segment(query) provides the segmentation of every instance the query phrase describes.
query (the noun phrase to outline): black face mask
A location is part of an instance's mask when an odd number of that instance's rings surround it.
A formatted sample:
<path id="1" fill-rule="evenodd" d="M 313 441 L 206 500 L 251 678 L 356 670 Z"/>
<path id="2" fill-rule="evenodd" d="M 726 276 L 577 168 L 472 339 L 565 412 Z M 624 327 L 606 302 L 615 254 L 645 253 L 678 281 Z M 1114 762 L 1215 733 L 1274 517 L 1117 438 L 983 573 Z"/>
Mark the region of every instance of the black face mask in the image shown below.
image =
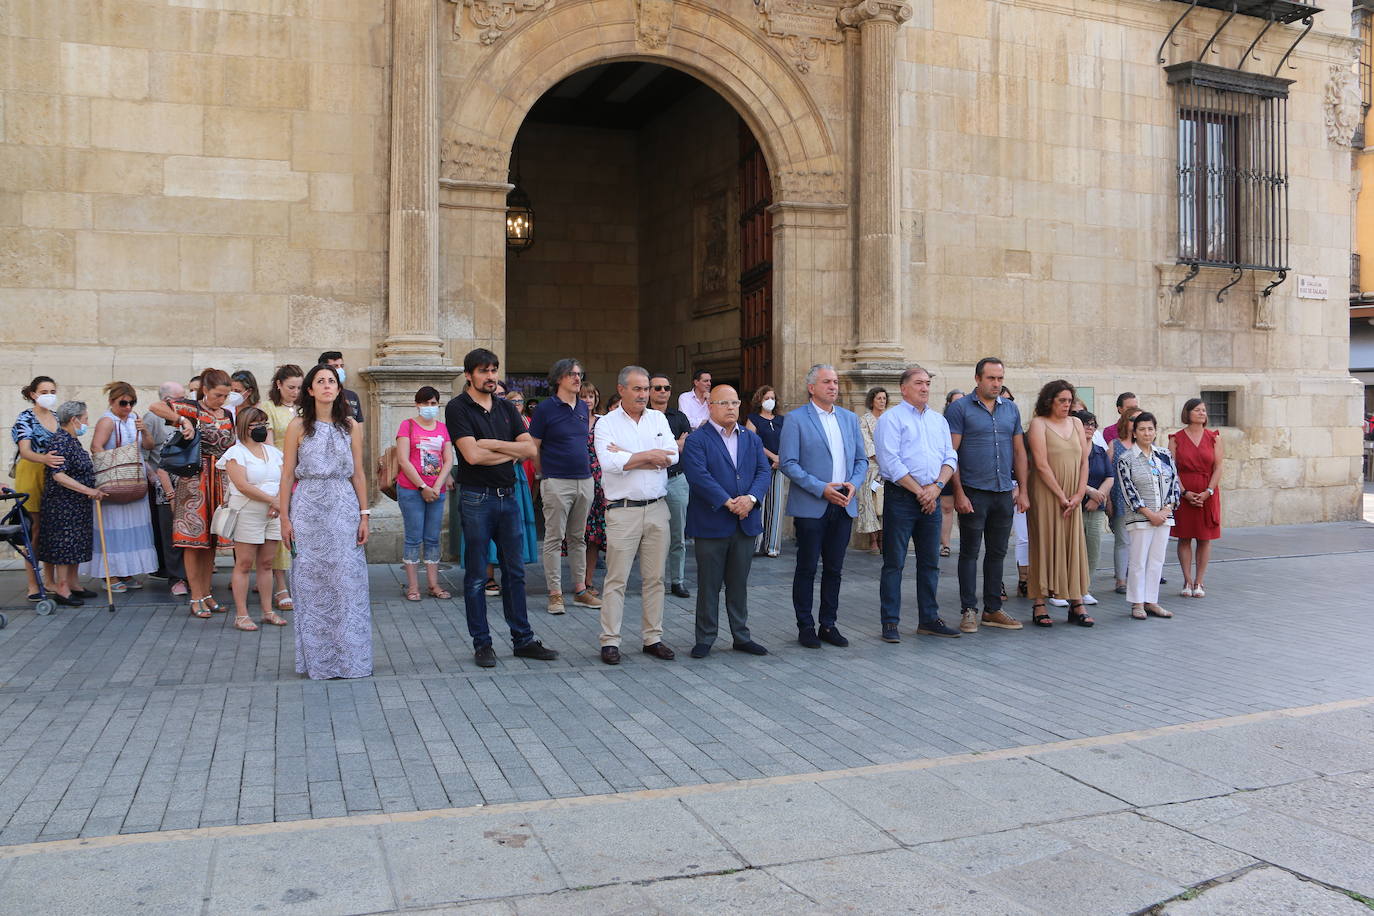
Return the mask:
<path id="1" fill-rule="evenodd" d="M 250 436 L 253 441 L 260 443 L 265 442 L 268 436 L 268 430 L 264 427 L 255 427 L 250 430 Z"/>

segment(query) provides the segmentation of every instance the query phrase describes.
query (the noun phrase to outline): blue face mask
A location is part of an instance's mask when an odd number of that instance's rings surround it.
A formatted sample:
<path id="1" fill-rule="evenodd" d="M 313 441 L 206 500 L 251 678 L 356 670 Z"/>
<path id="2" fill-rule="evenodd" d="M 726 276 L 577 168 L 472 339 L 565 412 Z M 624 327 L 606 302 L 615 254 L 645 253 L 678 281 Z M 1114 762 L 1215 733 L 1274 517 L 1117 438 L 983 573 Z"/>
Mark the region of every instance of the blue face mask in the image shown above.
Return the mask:
<path id="1" fill-rule="evenodd" d="M 337 374 L 339 383 L 341 386 L 345 383 L 347 375 L 345 367 L 338 367 L 335 371 Z"/>
<path id="2" fill-rule="evenodd" d="M 418 413 L 421 418 L 429 420 L 434 419 L 438 416 L 439 408 L 437 405 L 427 405 L 418 407 Z"/>
<path id="3" fill-rule="evenodd" d="M 88 425 L 83 423 L 83 424 L 79 426 L 75 434 L 77 438 L 83 437 L 89 429 Z"/>

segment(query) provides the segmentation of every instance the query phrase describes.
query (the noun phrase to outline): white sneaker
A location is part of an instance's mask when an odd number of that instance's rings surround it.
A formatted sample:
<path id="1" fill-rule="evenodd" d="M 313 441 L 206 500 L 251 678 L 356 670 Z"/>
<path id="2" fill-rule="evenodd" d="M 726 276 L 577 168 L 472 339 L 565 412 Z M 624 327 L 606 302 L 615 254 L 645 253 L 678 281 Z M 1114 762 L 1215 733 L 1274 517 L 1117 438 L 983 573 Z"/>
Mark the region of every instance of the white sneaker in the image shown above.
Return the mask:
<path id="1" fill-rule="evenodd" d="M 1183 588 L 1181 589 L 1180 594 L 1183 597 L 1187 597 L 1191 598 L 1194 594 L 1194 590 L 1190 585 L 1185 584 Z"/>
<path id="2" fill-rule="evenodd" d="M 1090 593 L 1085 593 L 1082 599 L 1083 604 L 1088 605 L 1096 605 L 1100 602 Z"/>
<path id="3" fill-rule="evenodd" d="M 1205 592 L 1204 588 L 1200 585 L 1193 588 L 1192 597 L 1197 598 L 1201 598 L 1205 597 Z"/>
<path id="4" fill-rule="evenodd" d="M 1048 604 L 1057 607 L 1069 607 L 1069 602 L 1064 599 L 1052 597 L 1048 599 Z"/>

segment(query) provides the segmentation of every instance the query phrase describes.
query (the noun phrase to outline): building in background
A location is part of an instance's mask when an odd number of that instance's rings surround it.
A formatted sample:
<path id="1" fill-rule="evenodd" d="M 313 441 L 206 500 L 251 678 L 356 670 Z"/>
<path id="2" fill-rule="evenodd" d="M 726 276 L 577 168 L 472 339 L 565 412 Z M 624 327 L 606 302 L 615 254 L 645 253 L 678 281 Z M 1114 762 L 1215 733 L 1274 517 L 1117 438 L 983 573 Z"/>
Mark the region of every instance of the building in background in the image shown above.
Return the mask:
<path id="1" fill-rule="evenodd" d="M 39 371 L 95 403 L 99 386 L 117 376 L 145 389 L 210 364 L 268 374 L 273 365 L 340 348 L 368 398 L 372 450 L 388 439 L 421 383 L 453 388 L 464 352 L 492 346 L 512 374 L 539 375 L 557 355 L 577 354 L 605 393 L 620 365 L 634 361 L 670 373 L 681 388 L 699 367 L 748 391 L 766 381 L 799 404 L 805 368 L 817 361 L 838 365 L 851 403 L 913 361 L 932 369 L 939 387 L 967 387 L 978 357 L 999 354 L 1023 406 L 1048 378 L 1072 378 L 1108 419 L 1115 392 L 1130 388 L 1169 425 L 1188 396 L 1206 397 L 1227 444 L 1228 525 L 1354 518 L 1359 487 L 1359 387 L 1349 378 L 1350 320 L 1341 292 L 1351 250 L 1350 138 L 1361 118 L 1350 10 L 1279 0 L 577 0 L 394 0 L 390 3 L 120 0 L 95 6 L 12 0 L 0 28 L 3 134 L 0 138 L 0 423 L 17 413 L 19 385 Z"/>

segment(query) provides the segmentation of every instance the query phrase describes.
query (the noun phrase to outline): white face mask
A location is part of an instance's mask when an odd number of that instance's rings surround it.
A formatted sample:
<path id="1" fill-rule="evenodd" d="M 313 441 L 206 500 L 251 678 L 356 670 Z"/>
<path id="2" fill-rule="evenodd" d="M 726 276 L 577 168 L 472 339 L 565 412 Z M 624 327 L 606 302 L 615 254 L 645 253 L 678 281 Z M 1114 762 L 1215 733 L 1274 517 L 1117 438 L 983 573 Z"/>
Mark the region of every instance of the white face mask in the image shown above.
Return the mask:
<path id="1" fill-rule="evenodd" d="M 236 392 L 231 392 L 226 399 L 226 405 L 231 408 L 236 408 L 244 402 L 244 397 L 242 393 Z"/>
<path id="2" fill-rule="evenodd" d="M 762 401 L 762 405 L 763 409 L 771 412 L 775 408 L 776 402 L 774 398 L 769 398 Z"/>
<path id="3" fill-rule="evenodd" d="M 50 411 L 54 409 L 58 404 L 58 398 L 56 394 L 52 393 L 38 395 L 35 399 L 35 403 L 39 406 Z"/>
<path id="4" fill-rule="evenodd" d="M 339 383 L 341 386 L 345 383 L 347 375 L 345 367 L 339 367 L 335 370 L 338 377 Z"/>

